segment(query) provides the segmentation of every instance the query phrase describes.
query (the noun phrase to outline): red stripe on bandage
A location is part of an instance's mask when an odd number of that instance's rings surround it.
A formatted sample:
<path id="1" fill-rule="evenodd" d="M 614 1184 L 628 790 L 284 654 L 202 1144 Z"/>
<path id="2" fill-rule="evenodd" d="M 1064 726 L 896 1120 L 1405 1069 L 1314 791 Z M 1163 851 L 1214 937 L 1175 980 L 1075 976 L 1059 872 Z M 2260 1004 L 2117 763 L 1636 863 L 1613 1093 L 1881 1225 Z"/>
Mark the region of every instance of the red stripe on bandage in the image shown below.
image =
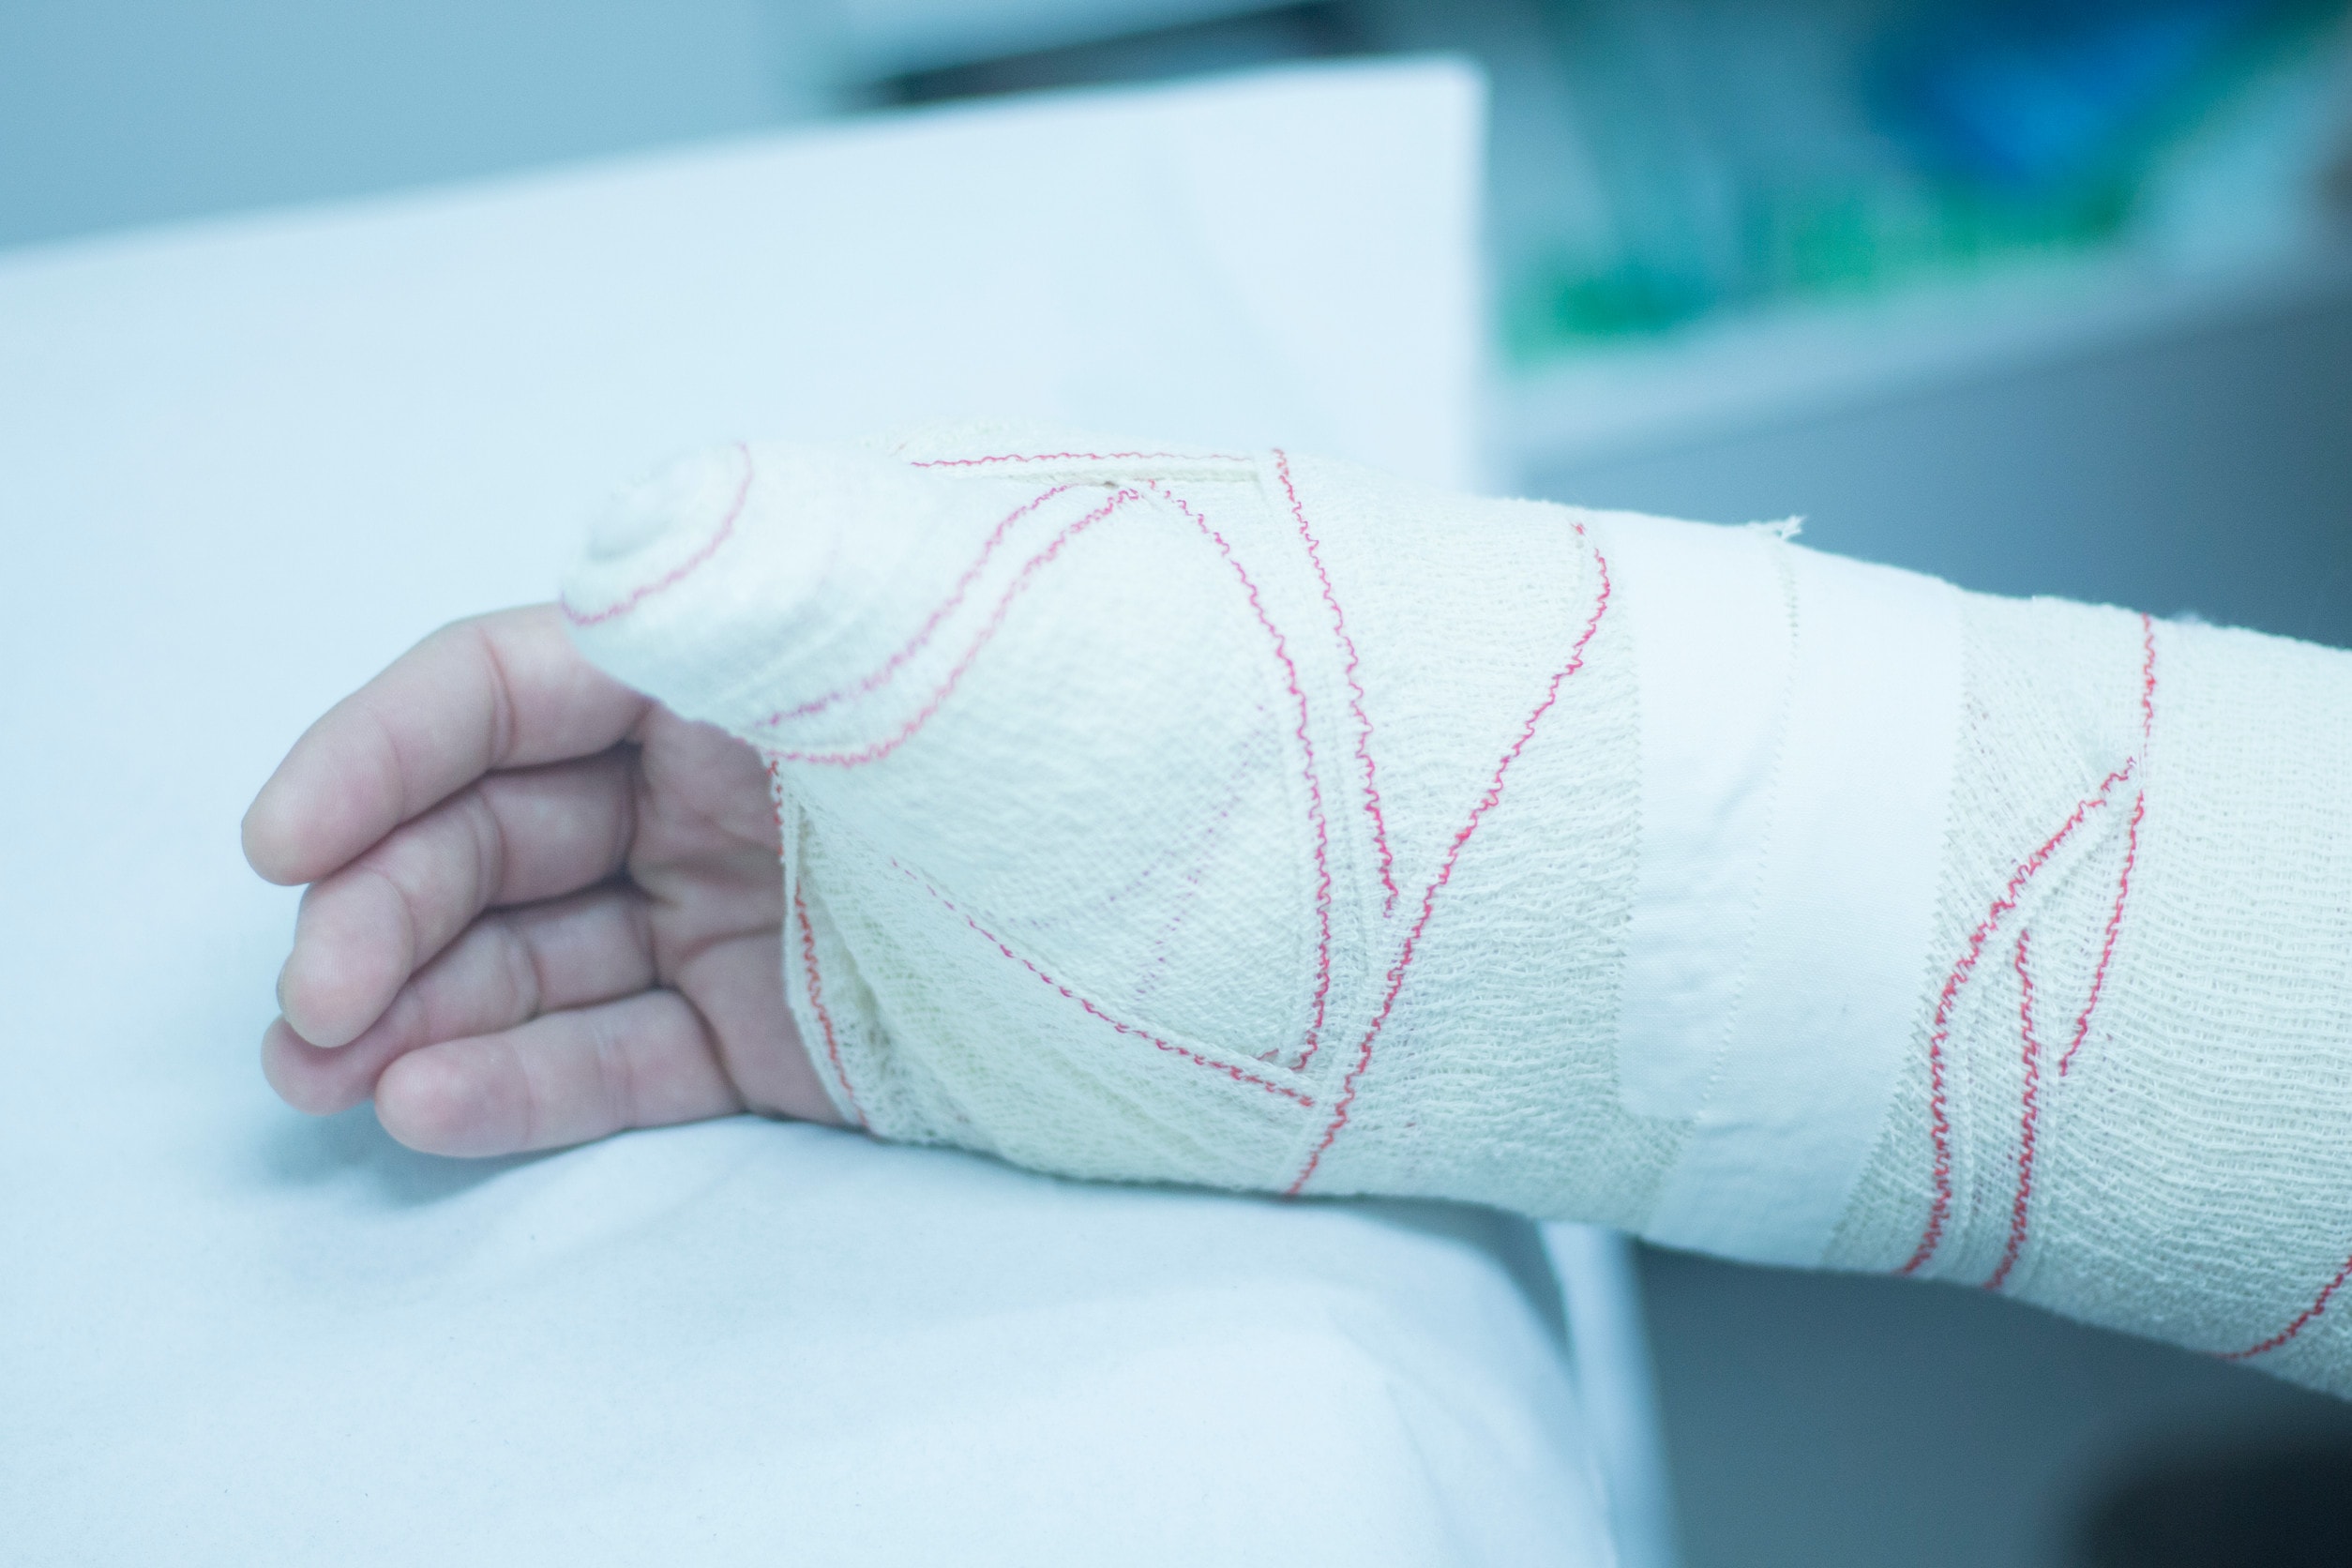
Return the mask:
<path id="1" fill-rule="evenodd" d="M 1451 844 L 1438 872 L 1422 896 L 1418 916 L 1406 938 L 1395 964 L 1388 972 L 1388 987 L 1381 1004 L 1361 1042 L 1324 1134 L 1286 1192 L 1290 1197 L 1302 1192 L 1346 1123 L 1363 1074 L 1370 1065 L 1376 1042 L 1390 1018 L 1434 912 L 1437 895 L 1448 883 L 1463 849 L 1487 813 L 1500 801 L 1509 768 L 1530 742 L 1543 716 L 1556 704 L 1561 686 L 1584 666 L 1586 651 L 1609 606 L 1612 588 L 1606 559 L 1587 538 L 1597 568 L 1599 586 L 1594 609 L 1572 648 L 1568 660 L 1551 678 L 1545 694 L 1494 769 L 1488 786 Z M 1586 536 L 1581 522 L 1576 533 Z"/>

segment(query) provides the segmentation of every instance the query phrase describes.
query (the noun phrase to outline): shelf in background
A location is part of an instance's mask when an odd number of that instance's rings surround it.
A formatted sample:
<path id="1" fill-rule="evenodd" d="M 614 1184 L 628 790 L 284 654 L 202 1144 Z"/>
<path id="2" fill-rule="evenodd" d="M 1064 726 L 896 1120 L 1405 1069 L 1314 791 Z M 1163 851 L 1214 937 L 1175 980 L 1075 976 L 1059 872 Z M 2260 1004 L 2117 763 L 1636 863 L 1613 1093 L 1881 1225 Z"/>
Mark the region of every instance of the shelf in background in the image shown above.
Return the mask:
<path id="1" fill-rule="evenodd" d="M 2352 293 L 2352 241 L 2191 267 L 2129 250 L 2011 270 L 1993 276 L 1852 302 L 1789 308 L 1708 323 L 1648 342 L 1607 348 L 1535 370 L 1499 377 L 1490 421 L 1496 469 L 1512 479 L 1582 463 L 1653 453 L 1820 412 L 2088 354 L 2111 345 L 2219 326 L 2305 302 Z"/>

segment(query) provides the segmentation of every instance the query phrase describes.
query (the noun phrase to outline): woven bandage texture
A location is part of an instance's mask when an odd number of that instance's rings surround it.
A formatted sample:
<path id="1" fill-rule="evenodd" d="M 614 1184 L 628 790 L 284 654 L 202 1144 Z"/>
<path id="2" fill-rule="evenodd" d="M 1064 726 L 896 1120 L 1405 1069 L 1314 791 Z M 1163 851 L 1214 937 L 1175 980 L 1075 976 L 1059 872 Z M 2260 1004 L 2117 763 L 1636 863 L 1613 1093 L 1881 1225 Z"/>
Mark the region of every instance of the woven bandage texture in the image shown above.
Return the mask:
<path id="1" fill-rule="evenodd" d="M 686 716 L 723 726 L 767 758 L 784 841 L 786 986 L 806 1046 L 844 1116 L 887 1139 L 957 1145 L 1065 1175 L 1300 1194 L 1437 1196 L 1707 1240 L 1717 1251 L 1980 1285 L 2352 1395 L 2352 1309 L 2331 1310 L 2352 1236 L 2352 656 L 2262 637 L 2051 600 L 1994 600 L 1811 554 L 1773 531 L 1681 533 L 1767 613 L 1677 620 L 1666 522 L 1530 502 L 1471 499 L 1318 459 L 966 428 L 849 446 L 734 445 L 687 459 L 615 499 L 565 584 L 564 605 L 588 658 Z M 1824 872 L 1808 887 L 1787 826 L 1896 741 L 1842 696 L 1874 671 L 1803 657 L 1881 583 L 1929 607 L 1914 704 L 1878 671 L 1881 712 L 1906 712 L 1919 767 L 1885 767 L 1886 822 L 1917 822 L 1884 885 Z M 1754 932 L 1686 958 L 1720 980 L 1683 1040 L 1621 1038 L 1629 973 L 1656 975 L 1642 846 L 1744 843 L 1763 869 L 1677 929 Z M 1762 692 L 1723 798 L 1644 782 L 1644 735 L 1706 750 L 1722 721 L 1675 707 L 1713 671 Z M 1895 1026 L 1838 1037 L 1844 941 L 1807 957 L 1804 927 L 1866 930 L 1908 875 L 1918 915 L 1870 972 L 1896 987 Z M 1741 1139 L 1756 1073 L 1847 1073 L 1869 1092 L 1823 1104 L 1822 1124 Z M 1790 1190 L 1823 1226 L 1742 1241 L 1741 1202 Z M 1832 1021 L 1782 1037 L 1740 1030 L 1793 996 Z M 1632 1078 L 1693 1086 L 1687 1107 Z"/>

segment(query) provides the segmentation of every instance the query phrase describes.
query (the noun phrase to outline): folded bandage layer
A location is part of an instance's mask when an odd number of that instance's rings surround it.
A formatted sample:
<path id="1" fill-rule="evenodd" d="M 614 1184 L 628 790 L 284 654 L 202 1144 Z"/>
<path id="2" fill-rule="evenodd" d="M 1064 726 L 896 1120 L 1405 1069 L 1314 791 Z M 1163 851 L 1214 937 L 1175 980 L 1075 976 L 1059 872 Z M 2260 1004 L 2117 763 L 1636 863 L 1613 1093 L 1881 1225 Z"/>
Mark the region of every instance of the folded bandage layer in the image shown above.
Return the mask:
<path id="1" fill-rule="evenodd" d="M 2329 1305 L 2352 1251 L 2352 1174 L 2334 1151 L 2352 1107 L 2352 657 L 2270 640 L 2054 602 L 2007 603 L 1802 550 L 1772 529 L 1727 529 L 1453 495 L 1312 458 L 954 432 L 860 449 L 761 445 L 691 458 L 614 502 L 564 596 L 581 648 L 619 679 L 743 737 L 769 758 L 784 828 L 788 988 L 809 1050 L 844 1115 L 889 1138 L 958 1144 L 1056 1172 L 1298 1193 L 1443 1196 L 1614 1224 L 1736 1257 L 1959 1278 L 2352 1391 L 2352 1334 Z"/>

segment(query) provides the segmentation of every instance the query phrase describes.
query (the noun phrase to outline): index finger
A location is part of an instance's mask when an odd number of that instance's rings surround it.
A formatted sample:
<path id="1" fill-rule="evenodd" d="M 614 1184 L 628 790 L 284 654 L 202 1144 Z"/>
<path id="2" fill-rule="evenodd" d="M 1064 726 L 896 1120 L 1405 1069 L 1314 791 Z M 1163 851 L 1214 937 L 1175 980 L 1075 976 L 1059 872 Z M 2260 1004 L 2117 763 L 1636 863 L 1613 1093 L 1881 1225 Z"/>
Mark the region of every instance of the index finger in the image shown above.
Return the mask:
<path id="1" fill-rule="evenodd" d="M 554 606 L 545 605 L 501 611 L 452 624 L 432 634 L 310 726 L 264 785 L 245 816 L 241 837 L 249 863 L 265 879 L 284 885 L 312 882 L 347 863 L 395 828 L 496 768 L 528 766 L 601 752 L 630 733 L 650 703 L 596 669 L 572 645 Z"/>

